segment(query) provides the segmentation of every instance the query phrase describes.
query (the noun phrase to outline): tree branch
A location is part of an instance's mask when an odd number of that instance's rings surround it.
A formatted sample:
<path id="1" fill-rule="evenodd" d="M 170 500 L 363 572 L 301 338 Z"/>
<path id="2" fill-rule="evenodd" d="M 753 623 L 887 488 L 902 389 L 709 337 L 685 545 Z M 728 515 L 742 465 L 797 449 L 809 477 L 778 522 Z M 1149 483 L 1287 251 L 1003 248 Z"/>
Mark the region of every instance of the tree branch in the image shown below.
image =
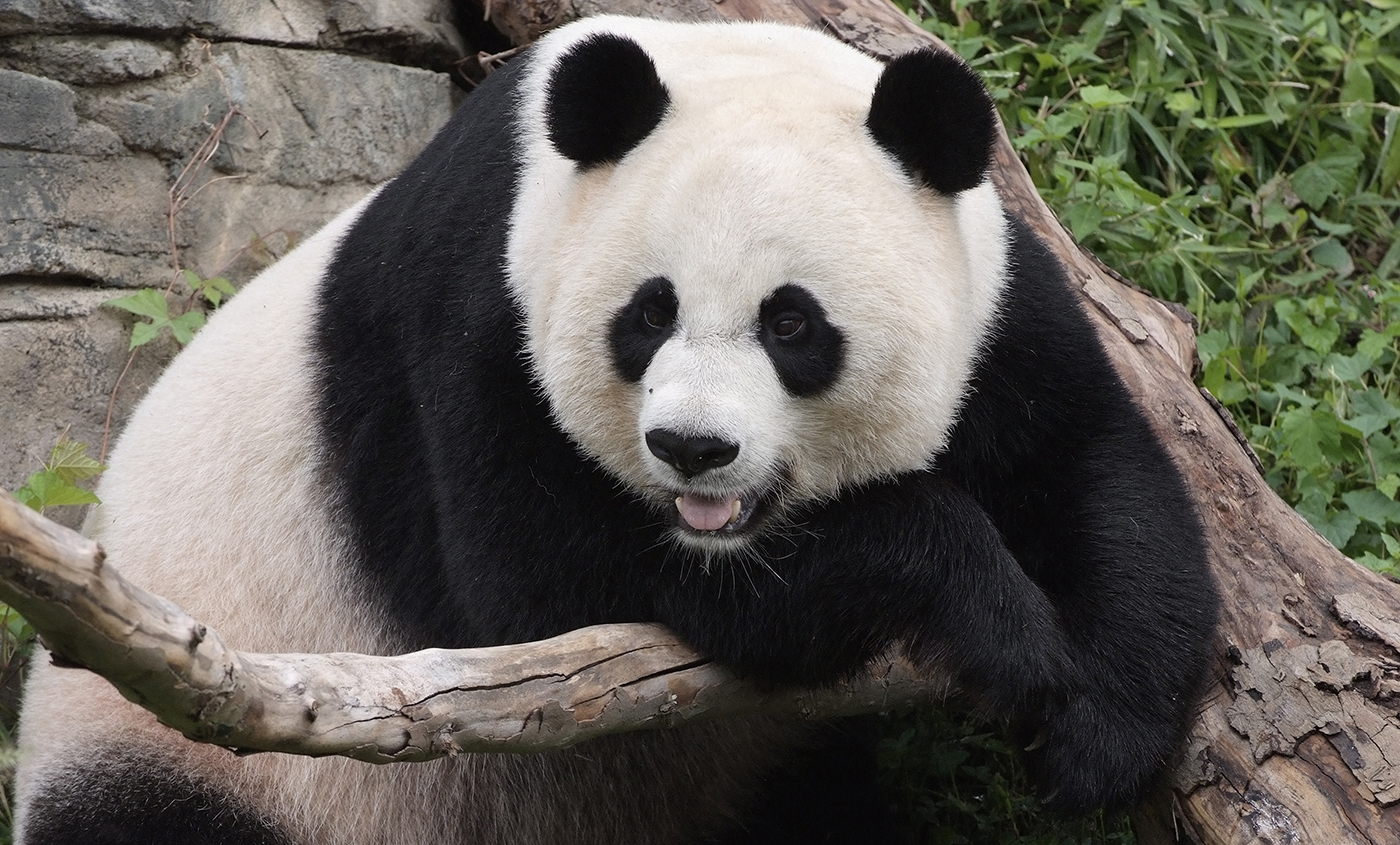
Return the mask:
<path id="1" fill-rule="evenodd" d="M 528 752 L 563 747 L 601 735 L 744 713 L 819 718 L 906 708 L 939 698 L 949 689 L 946 679 L 921 677 L 899 656 L 879 661 L 868 674 L 829 690 L 759 689 L 700 656 L 661 626 L 641 624 L 595 626 L 536 643 L 463 650 L 431 649 L 395 657 L 348 654 L 259 654 L 233 650 L 218 634 L 171 603 L 131 583 L 106 562 L 98 544 L 31 511 L 8 494 L 0 493 L 0 597 L 29 620 L 56 658 L 88 668 L 109 680 L 121 693 L 191 739 L 251 751 L 275 751 L 307 755 L 341 755 L 376 763 L 420 761 L 467 752 Z"/>

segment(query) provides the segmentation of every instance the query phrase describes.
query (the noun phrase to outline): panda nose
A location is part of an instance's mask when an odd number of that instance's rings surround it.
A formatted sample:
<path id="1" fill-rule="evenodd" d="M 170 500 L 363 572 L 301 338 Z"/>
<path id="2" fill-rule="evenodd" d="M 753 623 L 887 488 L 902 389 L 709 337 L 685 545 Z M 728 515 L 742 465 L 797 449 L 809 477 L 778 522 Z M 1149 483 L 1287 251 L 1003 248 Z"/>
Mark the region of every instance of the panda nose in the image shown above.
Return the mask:
<path id="1" fill-rule="evenodd" d="M 657 428 L 647 432 L 645 438 L 648 448 L 656 457 L 672 466 L 688 478 L 707 470 L 729 464 L 737 457 L 740 449 L 739 445 L 711 437 L 688 437 L 669 430 Z"/>

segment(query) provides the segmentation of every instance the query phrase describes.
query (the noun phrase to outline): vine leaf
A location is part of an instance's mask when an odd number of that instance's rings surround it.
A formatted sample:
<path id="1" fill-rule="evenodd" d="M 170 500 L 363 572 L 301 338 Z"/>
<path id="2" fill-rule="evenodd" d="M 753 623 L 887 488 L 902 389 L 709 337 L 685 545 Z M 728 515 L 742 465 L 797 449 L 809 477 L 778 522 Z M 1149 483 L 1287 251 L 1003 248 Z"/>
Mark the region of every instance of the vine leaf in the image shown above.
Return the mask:
<path id="1" fill-rule="evenodd" d="M 182 346 L 189 343 L 196 331 L 203 326 L 205 319 L 201 311 L 191 310 L 175 318 L 170 317 L 168 304 L 163 293 L 150 287 L 127 296 L 109 300 L 105 304 L 148 319 L 133 326 L 129 349 L 134 349 L 150 342 L 159 336 L 161 329 L 168 328 Z"/>
<path id="2" fill-rule="evenodd" d="M 103 471 L 107 467 L 86 455 L 87 445 L 70 439 L 65 435 L 54 446 L 42 470 L 31 475 L 23 486 L 14 492 L 15 497 L 32 509 L 42 513 L 47 506 L 95 504 L 100 501 L 92 492 L 78 486 L 76 482 L 89 478 Z"/>

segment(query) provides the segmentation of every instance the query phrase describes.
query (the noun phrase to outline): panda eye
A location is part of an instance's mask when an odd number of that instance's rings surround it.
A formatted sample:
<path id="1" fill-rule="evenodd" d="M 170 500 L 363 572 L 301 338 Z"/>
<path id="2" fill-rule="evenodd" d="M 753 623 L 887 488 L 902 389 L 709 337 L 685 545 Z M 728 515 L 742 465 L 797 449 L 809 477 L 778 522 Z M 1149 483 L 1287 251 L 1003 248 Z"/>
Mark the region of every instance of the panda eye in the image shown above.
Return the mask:
<path id="1" fill-rule="evenodd" d="M 780 339 L 790 339 L 798 335 L 806 325 L 806 320 L 802 315 L 791 312 L 786 312 L 776 316 L 770 323 L 770 327 L 773 334 Z"/>
<path id="2" fill-rule="evenodd" d="M 653 304 L 649 304 L 642 307 L 642 319 L 648 327 L 655 330 L 663 330 L 670 327 L 673 319 L 672 315 L 662 308 Z"/>

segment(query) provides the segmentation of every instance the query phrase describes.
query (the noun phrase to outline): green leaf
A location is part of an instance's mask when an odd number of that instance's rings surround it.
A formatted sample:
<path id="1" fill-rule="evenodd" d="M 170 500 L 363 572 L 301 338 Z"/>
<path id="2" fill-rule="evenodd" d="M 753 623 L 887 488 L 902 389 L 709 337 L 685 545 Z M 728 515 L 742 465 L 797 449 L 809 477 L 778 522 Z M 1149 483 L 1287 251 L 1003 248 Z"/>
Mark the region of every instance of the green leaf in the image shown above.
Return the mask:
<path id="1" fill-rule="evenodd" d="M 220 305 L 223 298 L 234 294 L 236 290 L 227 277 L 215 277 L 205 280 L 204 286 L 200 290 L 200 294 L 216 308 Z"/>
<path id="2" fill-rule="evenodd" d="M 18 501 L 36 511 L 42 511 L 42 505 L 37 494 L 26 485 L 13 492 L 13 495 Z"/>
<path id="3" fill-rule="evenodd" d="M 1178 115 L 1195 113 L 1200 107 L 1200 101 L 1191 91 L 1177 91 L 1167 97 L 1165 103 L 1167 109 L 1174 114 Z"/>
<path id="4" fill-rule="evenodd" d="M 1315 246 L 1310 252 L 1311 258 L 1320 265 L 1333 270 L 1343 278 L 1349 277 L 1354 271 L 1355 267 L 1351 257 L 1343 246 L 1335 238 L 1327 238 Z"/>
<path id="5" fill-rule="evenodd" d="M 1310 219 L 1310 222 L 1327 234 L 1338 237 L 1348 235 L 1356 231 L 1356 227 L 1350 224 L 1340 223 L 1334 223 L 1314 214 Z"/>
<path id="6" fill-rule="evenodd" d="M 1346 382 L 1359 382 L 1364 374 L 1370 369 L 1373 359 L 1361 354 L 1349 356 L 1338 353 L 1332 353 L 1325 358 L 1323 364 L 1324 370 L 1339 380 Z"/>
<path id="7" fill-rule="evenodd" d="M 1311 471 L 1324 467 L 1330 456 L 1339 454 L 1341 443 L 1340 422 L 1334 414 L 1314 409 L 1296 408 L 1281 415 L 1280 429 L 1283 441 L 1296 464 L 1304 470 Z"/>
<path id="8" fill-rule="evenodd" d="M 1330 199 L 1341 192 L 1343 186 L 1328 169 L 1314 161 L 1304 165 L 1294 172 L 1290 180 L 1290 184 L 1297 196 L 1312 209 L 1319 210 Z"/>
<path id="9" fill-rule="evenodd" d="M 1293 300 L 1282 299 L 1275 303 L 1275 311 L 1283 322 L 1293 329 L 1305 346 L 1320 354 L 1327 354 L 1341 337 L 1341 326 L 1334 320 L 1326 320 L 1320 325 L 1316 325 L 1308 315 L 1300 310 Z"/>
<path id="10" fill-rule="evenodd" d="M 1069 227 L 1074 238 L 1082 243 L 1086 238 L 1097 231 L 1104 218 L 1103 210 L 1100 204 L 1089 202 L 1072 204 L 1065 209 L 1063 217 Z"/>
<path id="11" fill-rule="evenodd" d="M 147 288 L 127 296 L 106 301 L 104 304 L 159 321 L 169 319 L 168 305 L 164 296 L 159 290 Z"/>
<path id="12" fill-rule="evenodd" d="M 1281 399 L 1294 403 L 1303 408 L 1313 408 L 1318 404 L 1318 400 L 1301 391 L 1295 390 L 1281 383 L 1274 383 L 1272 386 Z"/>
<path id="13" fill-rule="evenodd" d="M 1214 121 L 1214 125 L 1218 128 L 1227 130 L 1245 128 L 1273 122 L 1269 116 L 1264 114 L 1244 114 L 1223 117 Z"/>
<path id="14" fill-rule="evenodd" d="M 105 466 L 86 455 L 88 445 L 63 437 L 55 444 L 45 468 L 55 472 L 65 481 L 71 484 L 79 480 L 89 478 L 105 470 Z"/>
<path id="15" fill-rule="evenodd" d="M 1346 64 L 1343 76 L 1343 82 L 1338 99 L 1340 103 L 1348 103 L 1355 102 L 1370 103 L 1375 101 L 1374 85 L 1369 71 L 1364 63 L 1353 58 Z"/>
<path id="16" fill-rule="evenodd" d="M 1377 489 L 1391 499 L 1395 499 L 1397 492 L 1400 492 L 1400 475 L 1390 474 L 1379 480 L 1376 485 Z M 1396 548 L 1400 551 L 1400 546 Z"/>
<path id="17" fill-rule="evenodd" d="M 1400 335 L 1400 323 L 1394 323 L 1379 332 L 1368 328 L 1363 330 L 1362 335 L 1357 344 L 1358 352 L 1367 356 L 1373 360 L 1378 360 L 1386 350 L 1390 349 L 1397 335 Z"/>
<path id="18" fill-rule="evenodd" d="M 1104 85 L 1091 85 L 1082 87 L 1079 91 L 1080 98 L 1087 105 L 1093 108 L 1102 108 L 1122 105 L 1132 102 L 1131 98 Z"/>
<path id="19" fill-rule="evenodd" d="M 1343 493 L 1341 497 L 1351 511 L 1361 518 L 1384 530 L 1389 523 L 1400 524 L 1400 504 L 1375 489 L 1363 489 Z"/>
<path id="20" fill-rule="evenodd" d="M 188 344 L 192 339 L 195 332 L 205 324 L 205 317 L 203 313 L 194 309 L 170 321 L 171 329 L 177 341 L 182 345 Z"/>
<path id="21" fill-rule="evenodd" d="M 38 511 L 51 506 L 93 504 L 99 502 L 98 498 L 91 492 L 66 481 L 56 472 L 48 469 L 30 476 L 25 486 L 32 495 L 31 499 L 25 502 L 28 506 Z"/>
<path id="22" fill-rule="evenodd" d="M 1345 421 L 1358 430 L 1362 438 L 1368 438 L 1383 430 L 1400 417 L 1400 410 L 1390 403 L 1380 389 L 1370 388 L 1364 391 L 1352 393 L 1350 398 L 1354 415 Z"/>
<path id="23" fill-rule="evenodd" d="M 1354 535 L 1360 524 L 1360 518 L 1355 514 L 1348 511 L 1334 511 L 1320 517 L 1299 511 L 1321 535 L 1335 547 L 1340 550 L 1344 548 Z"/>
<path id="24" fill-rule="evenodd" d="M 144 345 L 159 337 L 159 327 L 156 323 L 140 322 L 133 325 L 131 340 L 129 345 L 129 349 L 133 349 Z"/>
<path id="25" fill-rule="evenodd" d="M 1384 560 L 1367 550 L 1354 558 L 1356 562 L 1378 573 L 1394 577 L 1400 573 L 1393 561 Z"/>

